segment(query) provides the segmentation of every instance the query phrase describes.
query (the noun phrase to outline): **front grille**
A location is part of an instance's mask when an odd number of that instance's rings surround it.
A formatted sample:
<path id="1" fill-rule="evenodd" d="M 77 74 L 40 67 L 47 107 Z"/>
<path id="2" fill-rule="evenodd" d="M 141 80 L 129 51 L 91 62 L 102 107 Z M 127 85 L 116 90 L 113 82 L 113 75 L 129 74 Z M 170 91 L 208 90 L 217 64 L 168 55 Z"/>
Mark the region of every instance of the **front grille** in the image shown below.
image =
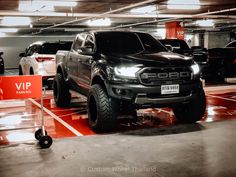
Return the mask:
<path id="1" fill-rule="evenodd" d="M 182 84 L 191 81 L 191 72 L 190 68 L 184 67 L 175 67 L 157 68 L 153 68 L 149 67 L 151 68 L 145 68 L 139 72 L 139 79 L 142 84 L 147 85 L 153 85 L 172 84 Z"/>

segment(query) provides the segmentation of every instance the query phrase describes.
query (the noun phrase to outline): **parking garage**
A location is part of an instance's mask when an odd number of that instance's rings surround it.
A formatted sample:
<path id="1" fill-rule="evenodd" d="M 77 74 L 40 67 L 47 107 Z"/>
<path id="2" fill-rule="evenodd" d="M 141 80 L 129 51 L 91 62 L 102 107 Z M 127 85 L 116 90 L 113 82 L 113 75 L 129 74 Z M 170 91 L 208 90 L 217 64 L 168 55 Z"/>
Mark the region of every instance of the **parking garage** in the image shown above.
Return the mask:
<path id="1" fill-rule="evenodd" d="M 158 0 L 136 1 L 131 0 L 119 1 L 96 1 L 70 0 L 66 1 L 20 0 L 1 0 L 0 5 L 0 156 L 0 177 L 23 176 L 147 176 L 170 177 L 177 176 L 230 177 L 236 176 L 235 132 L 236 106 L 236 62 L 235 58 L 236 36 L 236 3 L 229 0 L 222 1 L 198 0 Z"/>

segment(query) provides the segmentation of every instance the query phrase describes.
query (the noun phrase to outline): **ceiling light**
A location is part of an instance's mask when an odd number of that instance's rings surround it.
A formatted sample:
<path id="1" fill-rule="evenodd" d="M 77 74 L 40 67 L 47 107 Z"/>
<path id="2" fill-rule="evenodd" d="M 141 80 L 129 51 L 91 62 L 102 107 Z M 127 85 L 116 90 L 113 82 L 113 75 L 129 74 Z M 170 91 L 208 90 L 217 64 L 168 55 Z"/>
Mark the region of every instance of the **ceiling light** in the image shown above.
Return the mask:
<path id="1" fill-rule="evenodd" d="M 108 18 L 103 18 L 103 19 L 89 20 L 86 22 L 88 26 L 110 26 L 111 24 L 111 20 Z"/>
<path id="2" fill-rule="evenodd" d="M 167 8 L 170 9 L 178 9 L 191 10 L 195 10 L 200 9 L 200 4 L 199 0 L 186 0 L 188 1 L 184 0 L 168 0 L 167 4 Z"/>
<path id="3" fill-rule="evenodd" d="M 30 18 L 28 17 L 4 17 L 2 21 L 2 24 L 6 26 L 26 26 L 30 24 L 31 22 Z"/>
<path id="4" fill-rule="evenodd" d="M 57 1 L 58 2 L 54 1 L 47 1 L 51 4 L 53 4 L 53 6 L 57 6 L 68 7 L 73 7 L 77 5 L 77 2 L 69 1 L 70 2 L 60 1 L 61 2 Z"/>
<path id="5" fill-rule="evenodd" d="M 203 27 L 209 27 L 214 26 L 214 22 L 215 21 L 211 20 L 207 19 L 209 20 L 198 20 L 197 19 L 196 24 Z"/>
<path id="6" fill-rule="evenodd" d="M 19 11 L 23 11 L 34 12 L 39 11 L 43 12 L 54 11 L 54 6 L 46 1 L 20 1 L 18 9 Z"/>
<path id="7" fill-rule="evenodd" d="M 130 10 L 130 13 L 139 14 L 153 13 L 154 11 L 156 13 L 158 9 L 156 5 L 150 5 L 148 6 L 144 6 L 139 8 L 135 8 Z"/>
<path id="8" fill-rule="evenodd" d="M 9 33 L 14 33 L 18 31 L 18 29 L 16 28 L 0 28 L 0 32 Z"/>
<path id="9" fill-rule="evenodd" d="M 73 7 L 77 5 L 77 3 L 73 1 L 46 1 L 48 0 L 44 1 L 34 0 L 35 1 L 30 0 L 32 1 L 20 1 L 18 9 L 20 11 L 25 11 L 32 12 L 39 11 L 43 12 L 54 11 L 54 7 L 56 6 L 61 7 L 59 6 L 66 7 Z"/>

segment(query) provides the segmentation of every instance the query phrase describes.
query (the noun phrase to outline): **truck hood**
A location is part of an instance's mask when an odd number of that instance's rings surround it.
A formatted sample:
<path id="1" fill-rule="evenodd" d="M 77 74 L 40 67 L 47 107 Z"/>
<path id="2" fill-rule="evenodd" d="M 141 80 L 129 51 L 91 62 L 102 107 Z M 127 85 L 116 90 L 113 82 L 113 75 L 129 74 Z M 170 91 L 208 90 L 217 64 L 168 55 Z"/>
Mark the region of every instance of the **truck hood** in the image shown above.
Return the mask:
<path id="1" fill-rule="evenodd" d="M 169 52 L 161 52 L 157 53 L 143 53 L 124 55 L 120 55 L 116 54 L 108 55 L 107 56 L 112 63 L 119 64 L 129 64 L 127 63 L 134 64 L 132 63 L 138 64 L 142 64 L 146 66 L 159 66 L 157 67 L 164 66 L 187 66 L 191 65 L 193 61 L 191 57 L 187 57 L 182 55 Z"/>

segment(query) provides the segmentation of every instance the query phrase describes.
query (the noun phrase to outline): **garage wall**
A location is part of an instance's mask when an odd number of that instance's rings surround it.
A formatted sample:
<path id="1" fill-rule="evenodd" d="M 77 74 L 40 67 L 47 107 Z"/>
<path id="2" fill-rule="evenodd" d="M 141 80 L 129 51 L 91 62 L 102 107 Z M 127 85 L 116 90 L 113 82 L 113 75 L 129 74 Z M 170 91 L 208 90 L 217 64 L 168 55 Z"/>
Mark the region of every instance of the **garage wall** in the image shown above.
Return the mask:
<path id="1" fill-rule="evenodd" d="M 68 40 L 73 40 L 74 38 L 74 36 L 59 36 L 61 37 L 53 36 L 25 36 L 23 37 L 6 37 L 0 38 L 0 51 L 3 51 L 4 53 L 3 57 L 5 62 L 5 67 L 8 68 L 18 68 L 19 59 L 19 53 L 24 52 L 26 47 L 30 44 L 36 41 L 49 41 Z"/>
<path id="2" fill-rule="evenodd" d="M 200 39 L 199 34 L 194 34 L 193 41 L 193 46 L 200 46 Z"/>
<path id="3" fill-rule="evenodd" d="M 213 48 L 224 47 L 229 41 L 230 43 L 230 33 L 228 32 L 206 32 L 204 35 L 205 40 L 204 43 L 204 47 L 209 48 L 207 49 Z"/>

